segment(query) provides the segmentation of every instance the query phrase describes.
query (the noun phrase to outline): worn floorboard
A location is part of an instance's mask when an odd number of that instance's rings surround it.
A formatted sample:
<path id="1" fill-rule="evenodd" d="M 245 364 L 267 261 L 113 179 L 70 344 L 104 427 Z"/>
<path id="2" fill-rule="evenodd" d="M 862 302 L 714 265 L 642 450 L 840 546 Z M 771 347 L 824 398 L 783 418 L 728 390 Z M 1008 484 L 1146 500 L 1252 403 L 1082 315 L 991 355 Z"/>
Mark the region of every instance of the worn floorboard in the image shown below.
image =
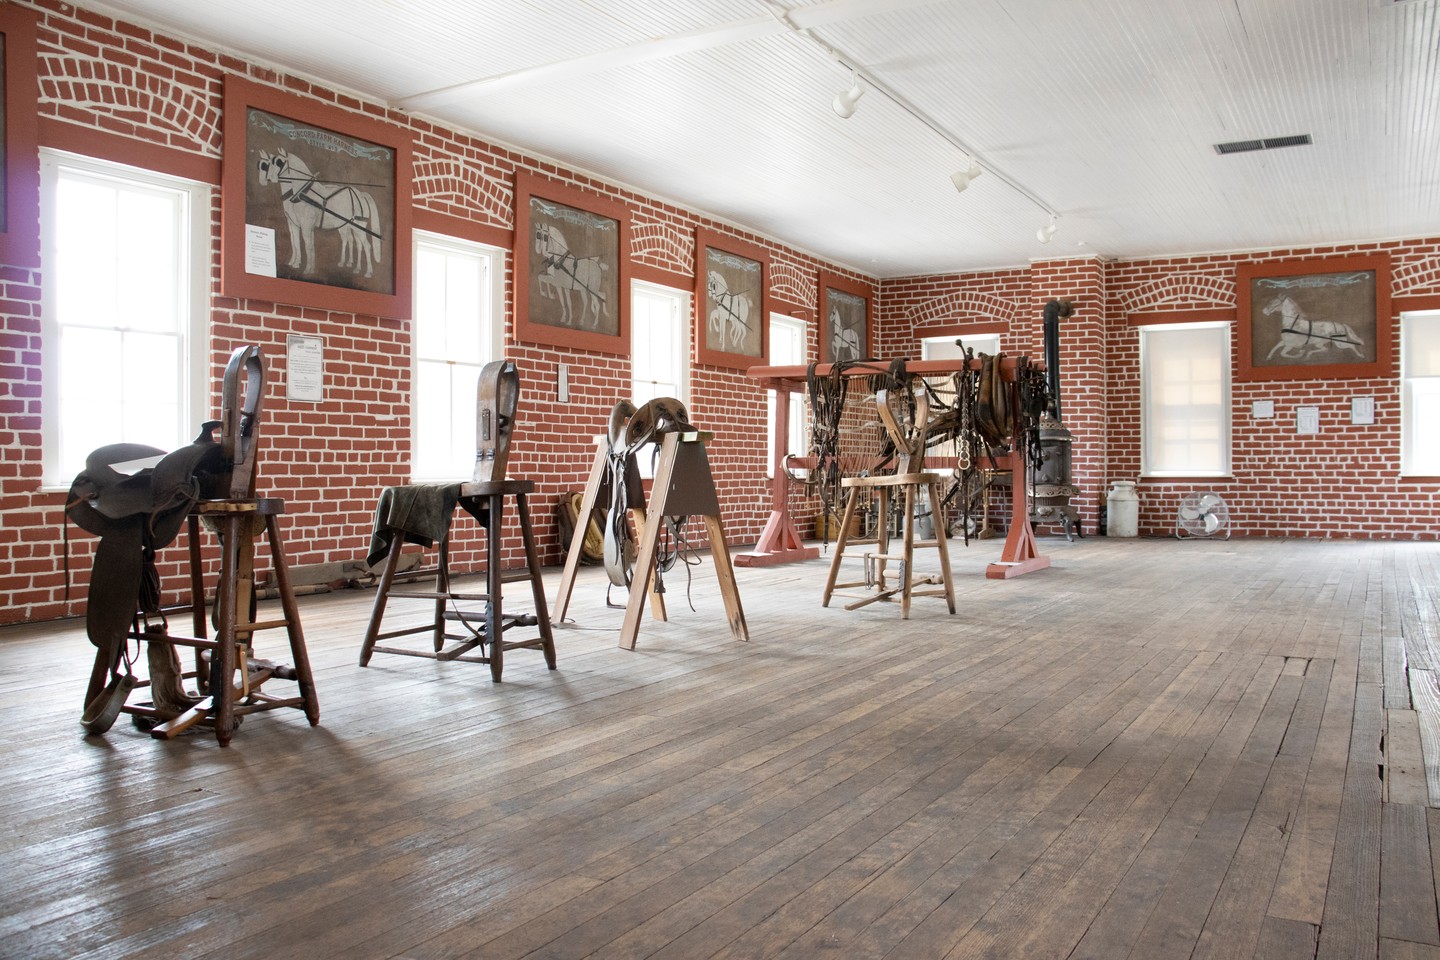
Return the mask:
<path id="1" fill-rule="evenodd" d="M 322 726 L 312 730 L 297 711 L 248 717 L 226 750 L 205 733 L 162 744 L 122 722 L 104 737 L 84 737 L 77 721 L 92 652 L 79 621 L 0 628 L 0 956 L 34 958 L 487 958 L 852 958 L 1104 960 L 1440 957 L 1436 896 L 1440 849 L 1437 608 L 1440 546 L 1410 543 L 1259 540 L 1046 540 L 1052 568 L 1007 582 L 983 578 L 1000 542 L 953 548 L 959 615 L 919 598 L 905 622 L 894 603 L 848 612 L 818 605 L 828 561 L 736 571 L 752 640 L 733 641 L 709 564 L 667 577 L 669 622 L 643 619 L 636 652 L 617 647 L 622 612 L 605 607 L 603 574 L 581 570 L 554 673 L 531 651 L 511 652 L 501 685 L 481 665 L 376 655 L 367 669 L 355 665 L 373 594 L 364 590 L 302 598 L 301 611 L 322 705 Z"/>

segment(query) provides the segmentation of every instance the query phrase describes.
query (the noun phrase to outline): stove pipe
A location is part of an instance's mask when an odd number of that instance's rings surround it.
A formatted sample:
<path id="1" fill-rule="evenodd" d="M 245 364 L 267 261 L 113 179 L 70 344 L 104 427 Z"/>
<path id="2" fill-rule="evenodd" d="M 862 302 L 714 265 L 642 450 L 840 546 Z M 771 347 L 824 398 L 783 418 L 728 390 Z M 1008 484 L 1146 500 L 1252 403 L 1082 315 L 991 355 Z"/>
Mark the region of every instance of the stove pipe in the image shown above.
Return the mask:
<path id="1" fill-rule="evenodd" d="M 1051 300 L 1046 305 L 1043 312 L 1044 354 L 1049 400 L 1048 409 L 1052 418 L 1056 421 L 1062 421 L 1060 394 L 1058 321 L 1062 317 L 1069 317 L 1074 310 L 1069 300 Z"/>
<path id="2" fill-rule="evenodd" d="M 1072 529 L 1079 529 L 1079 514 L 1069 501 L 1080 492 L 1071 482 L 1071 450 L 1072 436 L 1061 420 L 1058 319 L 1072 315 L 1072 306 L 1069 301 L 1050 300 L 1044 308 L 1044 346 L 1048 400 L 1046 413 L 1040 420 L 1037 439 L 1042 453 L 1041 464 L 1035 473 L 1030 490 L 1032 498 L 1032 520 L 1039 522 L 1057 522 L 1063 523 L 1067 539 L 1072 537 Z"/>

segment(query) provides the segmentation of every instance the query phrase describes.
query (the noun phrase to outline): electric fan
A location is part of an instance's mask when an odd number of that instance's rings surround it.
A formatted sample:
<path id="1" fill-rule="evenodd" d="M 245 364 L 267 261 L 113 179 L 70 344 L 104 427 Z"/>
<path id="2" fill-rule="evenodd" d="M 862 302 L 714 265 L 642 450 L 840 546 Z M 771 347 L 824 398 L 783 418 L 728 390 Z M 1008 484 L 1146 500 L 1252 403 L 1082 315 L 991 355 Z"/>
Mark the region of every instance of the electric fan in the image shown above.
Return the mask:
<path id="1" fill-rule="evenodd" d="M 1219 495 L 1212 492 L 1193 492 L 1185 495 L 1181 500 L 1177 511 L 1175 525 L 1175 536 L 1182 539 L 1186 537 L 1202 538 L 1223 537 L 1228 540 L 1230 536 L 1230 519 L 1227 505 Z"/>

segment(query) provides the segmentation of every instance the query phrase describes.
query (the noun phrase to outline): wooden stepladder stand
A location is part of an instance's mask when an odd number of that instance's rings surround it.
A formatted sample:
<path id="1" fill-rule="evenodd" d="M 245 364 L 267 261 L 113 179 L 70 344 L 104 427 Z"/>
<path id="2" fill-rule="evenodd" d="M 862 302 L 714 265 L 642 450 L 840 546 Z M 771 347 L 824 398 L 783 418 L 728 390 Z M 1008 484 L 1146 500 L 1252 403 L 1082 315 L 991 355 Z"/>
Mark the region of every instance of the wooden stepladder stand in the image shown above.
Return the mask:
<path id="1" fill-rule="evenodd" d="M 619 642 L 620 647 L 635 650 L 645 597 L 649 594 L 656 619 L 666 619 L 663 601 L 652 589 L 655 562 L 661 531 L 666 517 L 697 516 L 703 518 L 731 632 L 736 640 L 748 641 L 749 636 L 727 543 L 705 445 L 714 435 L 708 432 L 692 431 L 663 433 L 658 464 L 646 510 L 633 512 L 641 534 Z M 560 619 L 564 616 L 573 588 L 585 531 L 583 521 L 577 528 L 571 544 L 556 605 Z M 606 445 L 602 437 L 579 512 L 582 519 L 588 517 L 598 499 L 605 468 Z"/>

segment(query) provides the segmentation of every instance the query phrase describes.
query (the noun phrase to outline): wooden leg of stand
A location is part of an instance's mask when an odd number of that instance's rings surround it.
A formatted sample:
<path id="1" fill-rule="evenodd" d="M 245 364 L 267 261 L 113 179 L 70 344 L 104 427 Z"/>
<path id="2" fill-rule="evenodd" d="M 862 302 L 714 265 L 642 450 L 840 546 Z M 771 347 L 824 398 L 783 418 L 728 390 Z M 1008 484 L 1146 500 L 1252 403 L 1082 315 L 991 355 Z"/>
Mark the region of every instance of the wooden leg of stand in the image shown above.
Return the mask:
<path id="1" fill-rule="evenodd" d="M 210 693 L 214 701 L 212 713 L 218 742 L 223 747 L 229 744 L 233 732 L 234 720 L 233 678 L 235 666 L 236 625 L 238 618 L 238 585 L 243 524 L 250 520 L 238 514 L 227 514 L 219 521 L 223 530 L 221 569 L 216 601 L 217 613 L 216 647 L 211 653 Z"/>
<path id="2" fill-rule="evenodd" d="M 496 494 L 488 497 L 487 550 L 487 590 L 489 597 L 486 607 L 486 629 L 492 678 L 494 682 L 501 682 L 503 667 L 503 622 L 502 599 L 503 584 L 502 553 L 502 521 L 504 496 Z"/>
<path id="3" fill-rule="evenodd" d="M 721 518 L 716 515 L 706 515 L 704 519 L 707 529 L 714 564 L 732 635 L 738 640 L 748 641 L 748 627 L 746 623 L 731 559 L 726 542 Z"/>
<path id="4" fill-rule="evenodd" d="M 444 649 L 446 624 L 445 618 L 447 599 L 450 589 L 450 581 L 448 571 L 448 553 L 449 537 L 448 533 L 438 543 L 438 553 L 435 587 L 437 598 L 434 602 L 434 625 L 432 637 L 433 651 L 437 654 Z"/>
<path id="5" fill-rule="evenodd" d="M 660 622 L 668 622 L 668 614 L 663 594 L 659 592 L 660 583 L 652 575 L 649 581 L 650 585 L 647 592 L 650 605 L 652 618 Z M 631 508 L 630 513 L 637 535 L 642 535 L 647 523 L 647 511 L 643 508 Z M 636 589 L 632 583 L 631 590 Z"/>
<path id="6" fill-rule="evenodd" d="M 534 541 L 526 493 L 516 494 L 517 507 L 532 592 L 545 661 L 550 670 L 556 669 L 557 661 L 551 621 L 549 616 L 540 564 Z"/>
<path id="7" fill-rule="evenodd" d="M 190 569 L 191 608 L 193 636 L 199 639 L 208 639 L 207 614 L 200 541 L 200 519 L 193 511 L 187 519 L 188 549 Z M 197 647 L 194 651 L 197 689 L 202 697 L 208 692 L 208 681 L 201 649 Z"/>
<path id="8" fill-rule="evenodd" d="M 901 520 L 902 539 L 901 602 L 901 615 L 904 620 L 909 620 L 914 578 L 913 564 L 914 554 L 914 519 L 917 484 L 911 483 L 905 485 L 903 501 L 903 514 Z"/>
<path id="9" fill-rule="evenodd" d="M 944 507 L 939 484 L 929 484 L 929 494 L 933 520 L 935 524 L 935 535 L 944 590 L 949 613 L 953 615 L 956 611 L 955 598 L 950 564 L 948 554 L 948 523 L 944 513 Z"/>
<path id="10" fill-rule="evenodd" d="M 307 649 L 304 638 L 298 609 L 275 515 L 266 515 L 266 530 L 270 545 L 272 563 L 290 644 L 293 665 L 298 686 L 305 705 L 304 711 L 311 726 L 319 725 L 320 710 Z"/>
<path id="11" fill-rule="evenodd" d="M 396 572 L 404 543 L 404 536 L 397 531 L 391 545 L 384 565 L 359 659 L 359 665 L 363 667 L 367 666 L 378 638 L 389 594 Z"/>
<path id="12" fill-rule="evenodd" d="M 597 448 L 591 471 L 583 493 L 581 506 L 567 554 L 559 591 L 555 605 L 556 612 L 555 621 L 563 622 L 567 611 L 583 549 L 583 544 L 591 515 L 598 499 L 599 489 L 605 470 L 608 446 L 605 437 L 596 437 Z"/>
<path id="13" fill-rule="evenodd" d="M 822 606 L 827 607 L 833 594 L 849 532 L 857 507 L 860 488 L 852 487 L 848 496 L 844 513 L 837 535 L 837 540 L 822 598 Z"/>

